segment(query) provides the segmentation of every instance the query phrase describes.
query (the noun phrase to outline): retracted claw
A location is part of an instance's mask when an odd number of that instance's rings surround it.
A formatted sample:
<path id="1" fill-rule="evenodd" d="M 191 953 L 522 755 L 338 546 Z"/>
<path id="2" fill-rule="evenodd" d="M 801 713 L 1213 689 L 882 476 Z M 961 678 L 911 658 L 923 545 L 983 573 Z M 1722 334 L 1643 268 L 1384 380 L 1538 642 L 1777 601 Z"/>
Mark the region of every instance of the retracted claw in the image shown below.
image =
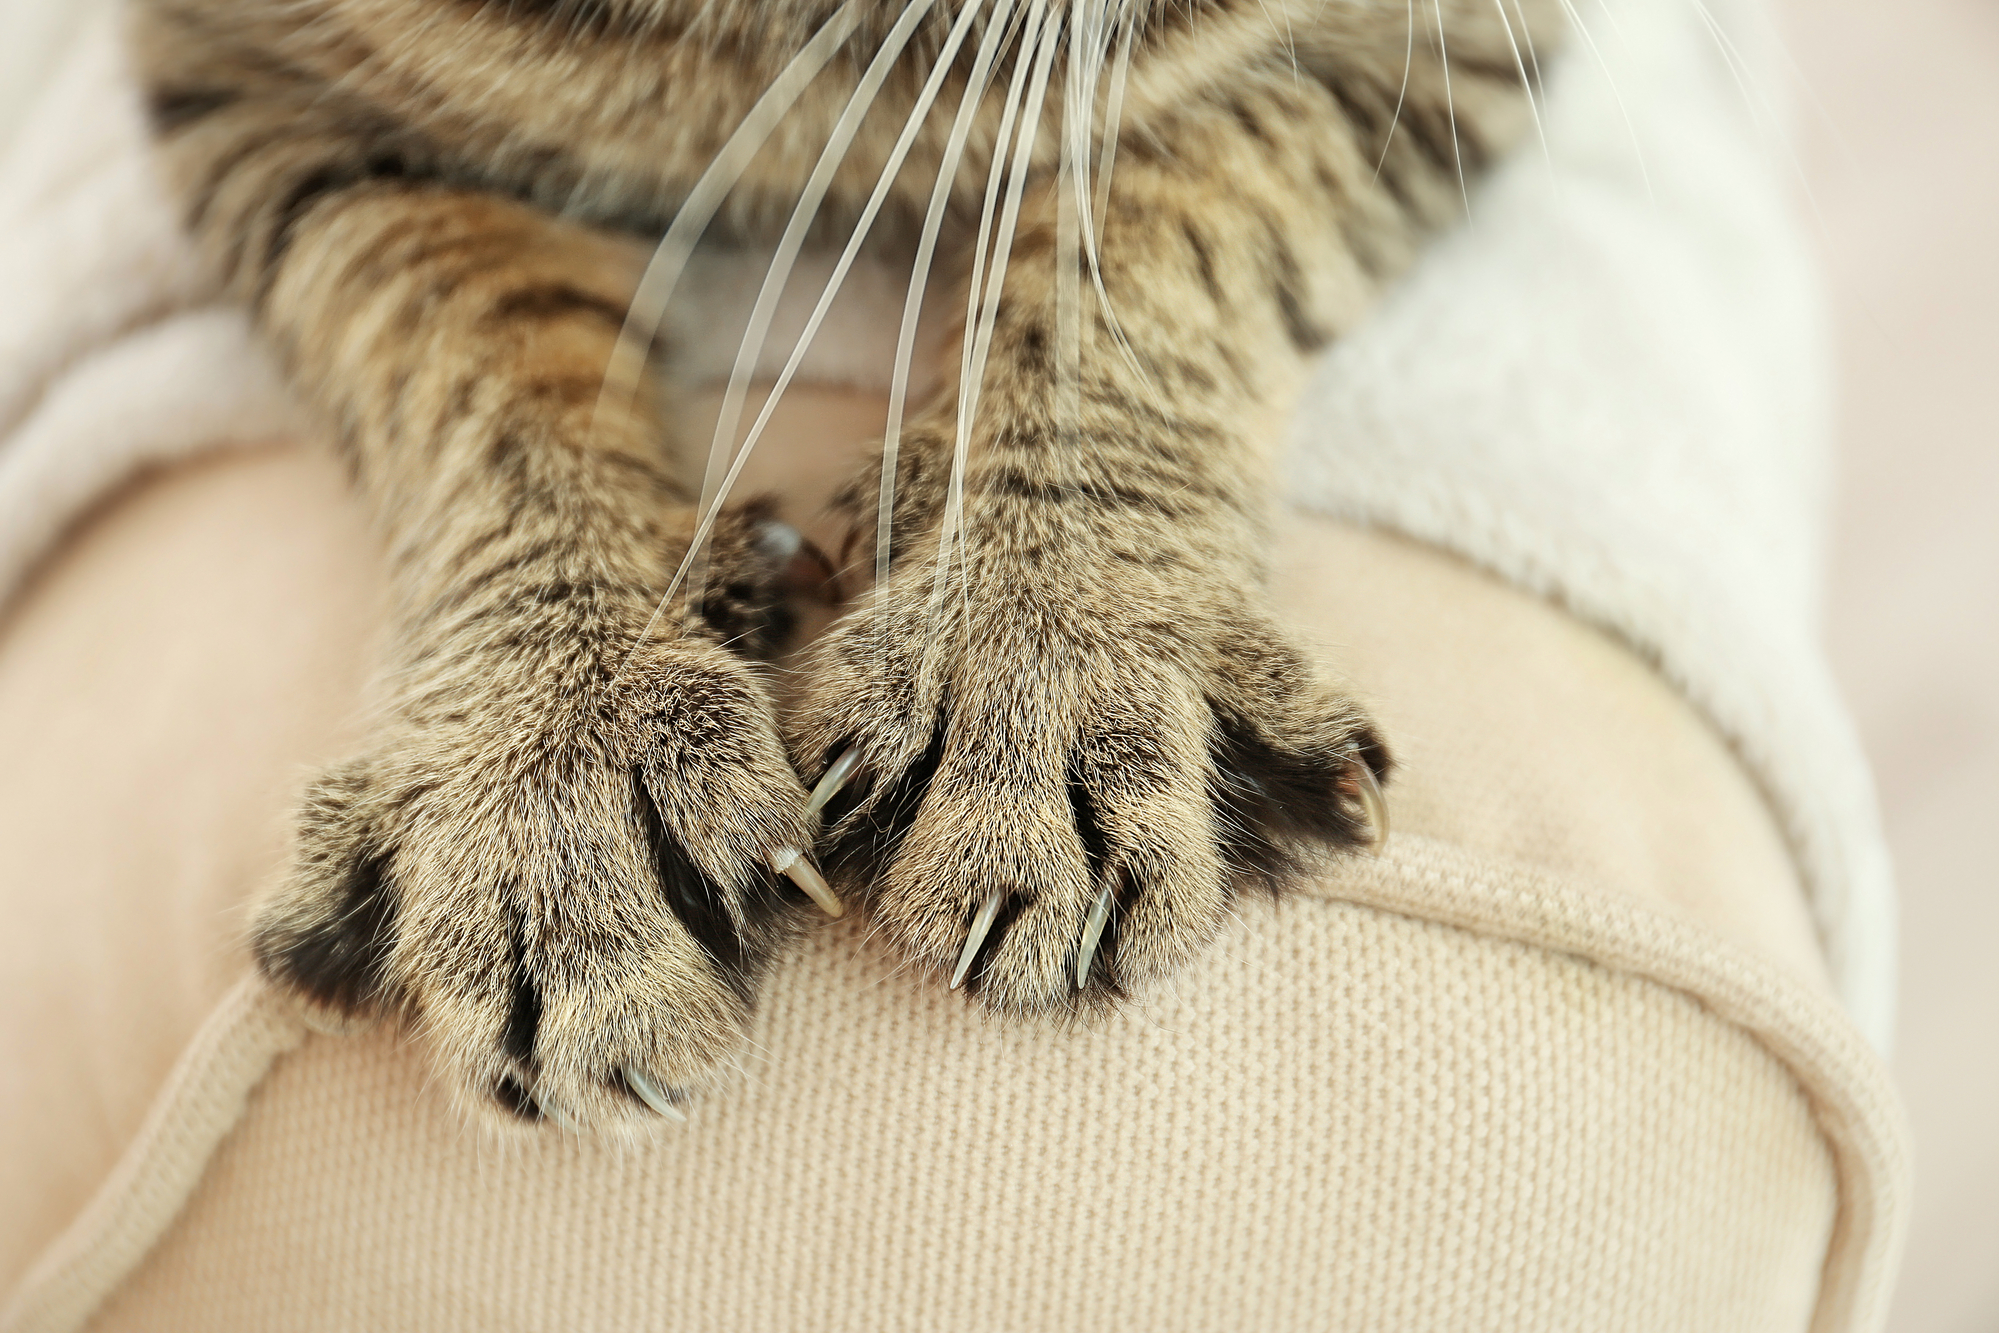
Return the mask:
<path id="1" fill-rule="evenodd" d="M 665 1118 L 680 1123 L 687 1123 L 688 1117 L 669 1100 L 649 1077 L 635 1069 L 628 1067 L 621 1072 L 625 1083 L 650 1109 Z"/>
<path id="2" fill-rule="evenodd" d="M 860 766 L 862 758 L 860 746 L 850 748 L 836 759 L 816 785 L 807 803 L 807 813 L 816 818 L 830 801 L 852 778 Z"/>
<path id="3" fill-rule="evenodd" d="M 773 858 L 772 866 L 775 871 L 786 876 L 812 899 L 829 917 L 838 918 L 844 916 L 844 906 L 809 858 L 800 849 L 790 848 L 782 851 Z"/>
<path id="4" fill-rule="evenodd" d="M 960 987 L 968 974 L 979 950 L 995 922 L 1002 900 L 1002 891 L 994 890 L 981 906 L 975 916 L 957 962 L 949 987 L 954 990 Z"/>
<path id="5" fill-rule="evenodd" d="M 1107 884 L 1092 904 L 1087 917 L 1078 952 L 1075 979 L 1076 989 L 1081 990 L 1086 987 L 1091 966 L 1110 916 L 1114 900 L 1113 889 Z"/>
<path id="6" fill-rule="evenodd" d="M 1390 830 L 1389 812 L 1382 789 L 1372 769 L 1365 761 L 1356 759 L 1355 763 L 1358 773 L 1358 796 L 1370 824 L 1369 851 L 1378 856 L 1387 846 Z"/>

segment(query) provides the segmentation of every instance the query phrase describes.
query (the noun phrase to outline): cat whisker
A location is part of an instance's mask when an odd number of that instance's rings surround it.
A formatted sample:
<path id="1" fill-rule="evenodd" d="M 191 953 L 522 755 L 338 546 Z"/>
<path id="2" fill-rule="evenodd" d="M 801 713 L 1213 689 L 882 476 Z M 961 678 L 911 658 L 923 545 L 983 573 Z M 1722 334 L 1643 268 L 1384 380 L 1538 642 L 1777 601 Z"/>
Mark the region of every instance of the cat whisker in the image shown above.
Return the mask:
<path id="1" fill-rule="evenodd" d="M 979 14 L 979 7 L 971 4 L 956 20 L 886 162 L 875 186 L 815 306 L 751 428 L 738 449 L 738 459 L 746 457 L 762 437 L 782 397 L 795 376 L 895 184 L 898 175 L 952 67 L 953 61 Z M 912 31 L 935 0 L 916 0 L 903 16 Z M 898 55 L 907 36 L 893 32 L 883 52 Z M 718 443 L 724 438 L 718 425 Z M 780 261 L 773 261 L 773 275 Z"/>
<path id="2" fill-rule="evenodd" d="M 751 161 L 806 88 L 845 43 L 863 16 L 866 0 L 848 0 L 815 33 L 772 82 L 699 177 L 660 242 L 633 295 L 602 380 L 592 415 L 592 429 L 607 410 L 620 414 L 631 412 L 669 302 L 700 238 Z M 614 675 L 613 682 L 621 681 L 640 648 L 647 642 L 671 599 L 671 590 L 660 599 Z M 674 582 L 684 577 L 689 564 L 684 559 Z"/>
<path id="3" fill-rule="evenodd" d="M 946 574 L 952 555 L 964 559 L 964 488 L 972 428 L 983 383 L 1013 242 L 1044 105 L 1049 76 L 1062 34 L 1060 14 L 1050 14 L 1048 0 L 1034 0 L 1011 87 L 997 145 L 1006 145 L 1012 132 L 1013 153 L 1003 198 L 998 191 L 1006 156 L 997 150 L 990 175 L 975 264 L 967 326 L 973 327 L 976 314 L 976 334 L 967 341 L 961 361 L 960 394 L 948 500 L 941 530 L 932 597 L 943 598 L 948 588 Z M 988 235 L 991 239 L 990 269 L 980 272 Z M 992 215 L 997 200 L 999 212 L 996 222 Z M 1030 54 L 1034 57 L 1031 71 L 1026 70 Z M 982 298 L 979 278 L 985 278 Z"/>
<path id="4" fill-rule="evenodd" d="M 1471 216 L 1468 181 L 1464 167 L 1463 152 L 1459 134 L 1442 5 L 1442 0 L 1431 0 L 1435 18 L 1439 60 L 1442 74 L 1445 97 L 1446 120 L 1450 127 L 1454 165 L 1467 219 Z"/>
<path id="5" fill-rule="evenodd" d="M 1531 32 L 1527 27 L 1523 18 L 1521 30 L 1517 33 L 1506 8 L 1506 0 L 1493 0 L 1502 25 L 1506 32 L 1508 42 L 1520 79 L 1544 158 L 1552 168 L 1552 155 L 1543 121 L 1541 107 L 1535 96 L 1536 83 L 1529 73 L 1526 56 L 1523 50 L 1520 38 L 1523 33 L 1527 35 L 1529 48 L 1532 44 Z"/>
<path id="6" fill-rule="evenodd" d="M 918 322 L 951 191 L 973 125 L 1014 12 L 1015 0 L 997 0 L 977 52 L 949 135 L 923 223 L 901 323 L 891 381 L 877 513 L 875 575 L 877 586 L 887 582 L 892 549 L 894 501 L 899 454 Z"/>
<path id="7" fill-rule="evenodd" d="M 1532 26 L 1523 7 L 1523 0 L 1508 0 L 1512 7 L 1513 14 L 1519 21 L 1518 32 L 1528 37 L 1524 52 L 1531 69 L 1531 82 L 1528 89 L 1530 96 L 1538 95 L 1545 104 L 1546 89 L 1538 45 L 1533 39 Z"/>
<path id="8" fill-rule="evenodd" d="M 1083 244 L 1090 264 L 1092 281 L 1110 338 L 1131 368 L 1143 376 L 1144 368 L 1110 301 L 1102 271 L 1099 240 L 1108 214 L 1111 181 L 1114 171 L 1133 51 L 1140 20 L 1135 0 L 1122 0 L 1118 22 L 1121 26 L 1118 49 L 1111 62 L 1111 84 L 1106 100 L 1104 123 L 1099 136 L 1098 160 L 1092 206 L 1085 215 Z"/>
<path id="9" fill-rule="evenodd" d="M 825 22 L 767 88 L 696 181 L 655 250 L 633 296 L 600 389 L 596 412 L 600 416 L 615 398 L 621 397 L 620 410 L 629 410 L 639 388 L 652 347 L 672 295 L 699 240 L 752 159 L 805 90 L 849 38 L 866 10 L 865 0 L 849 0 Z"/>
<path id="10" fill-rule="evenodd" d="M 1026 15 L 991 160 L 977 237 L 972 252 L 972 271 L 968 284 L 967 335 L 962 340 L 956 431 L 946 505 L 939 539 L 932 585 L 932 645 L 943 617 L 934 613 L 947 588 L 947 572 L 954 548 L 953 540 L 962 518 L 964 475 L 968 458 L 970 430 L 985 365 L 979 354 L 980 338 L 968 331 L 986 332 L 988 325 L 982 314 L 982 300 L 995 317 L 999 284 L 1005 269 L 1004 248 L 994 249 L 993 238 L 1009 143 L 1013 142 L 1026 86 L 1031 79 L 1027 71 L 1048 17 L 1048 0 L 1033 0 Z M 989 263 L 995 269 L 991 282 L 986 281 Z M 1030 110 L 1038 121 L 1038 107 Z"/>
<path id="11" fill-rule="evenodd" d="M 935 0 L 910 0 L 868 66 L 833 127 L 782 234 L 751 313 L 727 387 L 711 445 L 701 504 L 702 515 L 687 551 L 659 603 L 667 606 L 696 564 L 705 557 L 706 544 L 721 510 L 752 451 L 748 445 L 736 450 L 727 471 L 716 484 L 714 476 L 723 458 L 728 457 L 743 413 L 749 383 L 786 284 L 839 167 L 896 61 Z"/>
<path id="12" fill-rule="evenodd" d="M 1630 138 L 1648 198 L 1653 197 L 1653 190 L 1640 139 L 1628 108 L 1618 87 L 1610 66 L 1573 0 L 1557 0 L 1575 32 L 1589 49 L 1597 65 L 1604 75 Z"/>
<path id="13" fill-rule="evenodd" d="M 1751 63 L 1705 0 L 1689 0 L 1730 70 L 1748 112 L 1764 139 L 1786 158 L 1791 173 L 1802 193 L 1817 229 L 1824 235 L 1825 222 L 1818 195 L 1792 140 L 1783 115 L 1757 87 Z M 1850 145 L 1781 35 L 1773 34 L 1766 38 L 1783 58 L 1798 86 L 1839 150 L 1851 159 Z"/>
<path id="14" fill-rule="evenodd" d="M 1396 103 L 1388 131 L 1383 140 L 1381 153 L 1374 170 L 1374 180 L 1378 182 L 1384 167 L 1404 110 L 1414 63 L 1414 42 L 1416 31 L 1415 0 L 1407 0 L 1407 30 L 1404 69 Z"/>

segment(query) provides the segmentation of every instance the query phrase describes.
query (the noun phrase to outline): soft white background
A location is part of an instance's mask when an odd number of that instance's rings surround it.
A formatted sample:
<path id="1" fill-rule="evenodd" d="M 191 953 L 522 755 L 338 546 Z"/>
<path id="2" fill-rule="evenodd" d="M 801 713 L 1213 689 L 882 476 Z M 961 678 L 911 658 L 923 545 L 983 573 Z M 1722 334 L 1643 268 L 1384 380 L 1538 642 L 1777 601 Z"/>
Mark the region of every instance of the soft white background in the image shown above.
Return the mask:
<path id="1" fill-rule="evenodd" d="M 1999 188 L 1999 7 L 1985 0 L 1778 0 L 1801 77 L 1798 177 L 1833 286 L 1842 348 L 1843 474 L 1832 571 L 1828 646 L 1875 763 L 1902 885 L 1904 940 L 1902 1023 L 1895 1068 L 1917 1130 L 1919 1177 L 1914 1233 L 1892 1327 L 1899 1333 L 1988 1333 L 1999 1328 L 1999 922 L 1999 572 Z M 105 0 L 0 0 L 0 144 L 45 75 L 70 29 Z"/>

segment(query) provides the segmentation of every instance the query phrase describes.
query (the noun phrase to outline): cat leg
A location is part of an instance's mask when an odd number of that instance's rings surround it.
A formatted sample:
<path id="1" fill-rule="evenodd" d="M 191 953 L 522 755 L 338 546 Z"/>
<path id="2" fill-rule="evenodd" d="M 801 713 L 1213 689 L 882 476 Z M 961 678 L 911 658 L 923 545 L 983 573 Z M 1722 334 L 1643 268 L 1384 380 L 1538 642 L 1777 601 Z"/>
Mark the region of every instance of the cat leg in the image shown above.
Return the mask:
<path id="1" fill-rule="evenodd" d="M 1389 271 L 1379 256 L 1408 252 L 1413 223 L 1379 184 L 1329 91 L 1275 67 L 1174 113 L 1121 151 L 1100 248 L 1117 331 L 1057 244 L 1059 194 L 1031 188 L 1014 245 L 963 476 L 963 520 L 954 534 L 947 521 L 955 400 L 928 409 L 902 440 L 892 574 L 814 648 L 789 734 L 801 770 L 825 782 L 828 868 L 902 950 L 1004 1014 L 1071 1012 L 1159 980 L 1215 936 L 1244 885 L 1278 886 L 1311 848 L 1362 848 L 1378 840 L 1388 753 L 1363 710 L 1327 681 L 1273 619 L 1262 588 L 1270 456 L 1305 357 L 1358 317 Z M 1060 352 L 1064 299 L 1082 322 L 1080 365 L 1065 373 Z M 863 531 L 873 476 L 863 475 L 845 499 Z"/>
<path id="2" fill-rule="evenodd" d="M 193 94 L 172 67 L 152 71 L 163 160 L 196 234 L 230 290 L 251 307 L 300 389 L 322 409 L 384 536 L 397 604 L 392 697 L 362 752 L 312 784 L 299 824 L 295 868 L 255 918 L 254 948 L 265 974 L 327 1018 L 400 1014 L 434 1045 L 446 1083 L 465 1105 L 509 1123 L 546 1119 L 598 1128 L 643 1125 L 718 1080 L 740 1047 L 762 974 L 813 909 L 783 872 L 815 888 L 804 791 L 786 756 L 757 654 L 783 636 L 775 608 L 794 545 L 753 506 L 725 515 L 694 581 L 661 601 L 695 529 L 690 498 L 668 464 L 654 402 L 599 413 L 599 388 L 644 249 L 498 197 L 441 185 L 420 153 L 319 89 L 290 87 L 268 68 L 210 59 Z"/>

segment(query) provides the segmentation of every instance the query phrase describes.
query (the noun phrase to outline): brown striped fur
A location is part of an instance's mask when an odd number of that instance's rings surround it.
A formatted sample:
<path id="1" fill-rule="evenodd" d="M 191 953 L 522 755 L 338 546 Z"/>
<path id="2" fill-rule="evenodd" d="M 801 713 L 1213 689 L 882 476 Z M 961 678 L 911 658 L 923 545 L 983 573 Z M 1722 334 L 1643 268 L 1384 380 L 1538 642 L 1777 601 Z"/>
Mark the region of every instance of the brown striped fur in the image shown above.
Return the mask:
<path id="1" fill-rule="evenodd" d="M 761 974 L 807 914 L 769 867 L 785 849 L 814 845 L 803 782 L 858 745 L 862 775 L 831 813 L 822 849 L 836 881 L 910 959 L 948 970 L 981 903 L 1002 903 L 969 984 L 998 1013 L 1071 1013 L 1159 978 L 1214 936 L 1242 885 L 1281 882 L 1293 850 L 1361 840 L 1358 768 L 1386 775 L 1388 754 L 1361 711 L 1326 684 L 1271 619 L 1262 589 L 1270 437 L 1310 353 L 1352 326 L 1430 230 L 1461 212 L 1464 180 L 1521 131 L 1534 62 L 1558 30 L 1554 0 L 1144 0 L 1122 10 L 1137 28 L 1097 256 L 1115 328 L 1063 238 L 1059 98 L 1039 125 L 971 437 L 947 595 L 933 596 L 953 466 L 957 384 L 912 412 L 897 466 L 893 572 L 816 647 L 781 718 L 763 658 L 782 641 L 785 551 L 754 504 L 726 511 L 697 576 L 651 621 L 698 522 L 655 382 L 625 411 L 598 412 L 599 389 L 648 248 L 757 97 L 834 11 L 830 0 L 136 0 L 130 26 L 167 174 L 201 249 L 335 430 L 392 558 L 401 634 L 394 707 L 366 751 L 316 783 L 301 818 L 296 872 L 258 916 L 256 946 L 266 972 L 327 1016 L 395 1012 L 422 1028 L 466 1104 L 608 1128 L 644 1121 L 646 1080 L 676 1101 L 714 1084 L 741 1041 Z M 858 0 L 860 24 L 751 164 L 716 225 L 740 236 L 781 228 L 840 108 L 902 9 L 888 0 Z M 939 0 L 898 62 L 834 178 L 817 227 L 844 239 L 966 0 Z M 974 28 L 889 194 L 880 243 L 905 246 L 921 227 L 980 31 Z M 977 222 L 1006 103 L 1004 77 L 985 91 L 947 198 L 958 251 Z M 1085 913 L 1105 889 L 1117 906 L 1085 990 L 1073 983 Z M 877 478 L 864 474 L 840 501 L 871 547 Z M 1087 0 L 1053 0 L 1072 30 Z"/>

